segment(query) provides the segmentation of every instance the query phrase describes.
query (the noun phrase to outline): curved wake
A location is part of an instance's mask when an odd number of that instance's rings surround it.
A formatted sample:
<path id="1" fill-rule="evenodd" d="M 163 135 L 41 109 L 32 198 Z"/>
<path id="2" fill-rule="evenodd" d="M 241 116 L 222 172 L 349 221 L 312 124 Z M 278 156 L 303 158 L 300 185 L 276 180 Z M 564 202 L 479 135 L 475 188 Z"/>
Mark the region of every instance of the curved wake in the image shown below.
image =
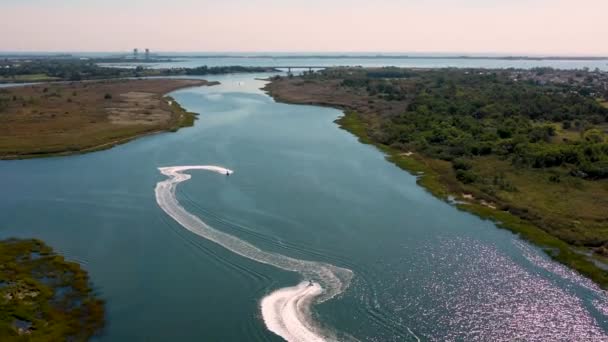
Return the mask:
<path id="1" fill-rule="evenodd" d="M 155 192 L 157 203 L 166 213 L 185 228 L 200 236 L 216 243 L 237 254 L 258 262 L 274 266 L 281 269 L 298 273 L 308 280 L 293 287 L 282 288 L 271 293 L 262 299 L 261 304 L 262 317 L 268 329 L 288 341 L 292 342 L 309 342 L 334 340 L 336 337 L 323 330 L 312 318 L 311 308 L 313 304 L 328 300 L 344 292 L 349 285 L 353 275 L 352 271 L 325 263 L 301 260 L 262 250 L 249 243 L 229 234 L 216 230 L 197 217 L 191 214 L 180 205 L 175 195 L 175 191 L 178 184 L 192 178 L 189 174 L 181 173 L 190 170 L 204 170 L 229 175 L 234 171 L 218 166 L 176 166 L 159 168 L 160 172 L 169 178 L 156 184 Z"/>

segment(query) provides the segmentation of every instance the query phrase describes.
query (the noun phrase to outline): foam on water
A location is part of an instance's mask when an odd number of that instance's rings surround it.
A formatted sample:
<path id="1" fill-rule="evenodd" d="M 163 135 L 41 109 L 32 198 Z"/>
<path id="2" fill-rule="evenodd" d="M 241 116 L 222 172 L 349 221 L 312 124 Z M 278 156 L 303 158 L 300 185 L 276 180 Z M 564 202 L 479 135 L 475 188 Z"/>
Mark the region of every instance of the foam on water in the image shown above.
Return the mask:
<path id="1" fill-rule="evenodd" d="M 325 341 L 326 337 L 318 336 L 320 335 L 300 323 L 306 321 L 310 314 L 309 310 L 312 300 L 321 294 L 323 290 L 319 284 L 303 282 L 296 286 L 280 289 L 272 293 L 264 298 L 261 303 L 262 316 L 268 329 L 273 332 L 289 341 L 301 341 L 318 342 Z M 280 316 L 280 320 L 275 318 Z"/>
<path id="2" fill-rule="evenodd" d="M 312 318 L 311 309 L 312 305 L 334 298 L 344 292 L 348 287 L 353 275 L 352 271 L 325 263 L 302 260 L 264 251 L 247 242 L 228 234 L 215 229 L 187 211 L 179 203 L 175 194 L 176 188 L 179 183 L 189 180 L 192 176 L 182 172 L 192 170 L 204 170 L 226 175 L 230 175 L 234 171 L 218 166 L 179 166 L 159 168 L 160 172 L 170 178 L 157 183 L 155 190 L 157 203 L 165 212 L 186 229 L 227 249 L 241 256 L 288 271 L 296 272 L 302 275 L 309 282 L 303 282 L 293 287 L 289 287 L 277 290 L 266 296 L 261 302 L 262 317 L 268 329 L 288 341 L 301 342 L 334 340 L 335 336 L 324 330 Z"/>

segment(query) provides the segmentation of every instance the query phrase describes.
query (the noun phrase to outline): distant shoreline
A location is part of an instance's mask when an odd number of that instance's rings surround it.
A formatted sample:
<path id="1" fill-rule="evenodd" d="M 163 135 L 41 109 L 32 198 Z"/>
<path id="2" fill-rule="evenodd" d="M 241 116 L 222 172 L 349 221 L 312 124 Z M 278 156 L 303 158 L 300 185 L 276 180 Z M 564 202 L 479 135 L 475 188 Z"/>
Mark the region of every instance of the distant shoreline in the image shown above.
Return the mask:
<path id="1" fill-rule="evenodd" d="M 46 54 L 24 53 L 0 53 L 0 58 L 40 59 L 51 58 L 70 58 L 81 57 L 96 60 L 128 61 L 142 63 L 175 62 L 185 58 L 194 59 L 231 58 L 241 59 L 260 58 L 283 59 L 437 59 L 460 60 L 529 60 L 533 61 L 550 60 L 575 61 L 608 61 L 608 56 L 583 56 L 561 55 L 530 56 L 526 55 L 499 55 L 495 56 L 485 55 L 468 55 L 464 54 L 438 55 L 414 55 L 405 53 L 385 54 L 307 54 L 300 53 L 296 54 L 235 54 L 226 53 L 208 54 L 177 55 L 175 54 L 157 54 L 151 60 L 103 56 L 92 57 L 85 54 L 87 53 Z"/>
<path id="2" fill-rule="evenodd" d="M 158 57 L 177 60 L 186 58 L 197 59 L 228 58 L 237 58 L 241 59 L 256 58 L 291 59 L 438 59 L 461 60 L 529 60 L 533 61 L 548 60 L 594 61 L 600 61 L 604 60 L 608 61 L 608 57 L 599 57 L 583 56 L 579 57 L 573 56 L 543 56 L 539 57 L 527 56 L 469 56 L 465 55 L 461 56 L 423 56 L 401 55 L 312 55 L 225 55 L 196 55 L 186 56 L 164 55 Z"/>

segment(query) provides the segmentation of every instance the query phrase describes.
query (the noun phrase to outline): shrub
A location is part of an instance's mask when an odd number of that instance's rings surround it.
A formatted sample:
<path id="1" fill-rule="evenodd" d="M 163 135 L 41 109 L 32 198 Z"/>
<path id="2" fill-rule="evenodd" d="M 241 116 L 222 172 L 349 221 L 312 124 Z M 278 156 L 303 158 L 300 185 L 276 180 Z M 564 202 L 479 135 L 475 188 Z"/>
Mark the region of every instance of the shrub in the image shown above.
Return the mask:
<path id="1" fill-rule="evenodd" d="M 474 182 L 477 180 L 478 176 L 473 172 L 471 171 L 459 170 L 456 172 L 456 176 L 458 180 L 465 184 L 469 184 Z"/>
<path id="2" fill-rule="evenodd" d="M 549 181 L 553 183 L 559 183 L 561 182 L 561 178 L 560 175 L 556 174 L 553 174 L 549 176 Z"/>
<path id="3" fill-rule="evenodd" d="M 452 163 L 452 167 L 456 170 L 462 170 L 466 171 L 471 169 L 472 167 L 472 165 L 467 160 L 459 159 L 455 159 Z"/>

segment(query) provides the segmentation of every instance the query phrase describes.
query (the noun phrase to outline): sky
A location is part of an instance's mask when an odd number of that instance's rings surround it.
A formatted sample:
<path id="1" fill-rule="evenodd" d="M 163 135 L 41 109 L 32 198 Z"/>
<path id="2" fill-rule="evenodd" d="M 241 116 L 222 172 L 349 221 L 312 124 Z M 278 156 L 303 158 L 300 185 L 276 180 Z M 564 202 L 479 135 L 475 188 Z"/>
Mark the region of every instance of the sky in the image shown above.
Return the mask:
<path id="1" fill-rule="evenodd" d="M 438 53 L 496 53 L 503 54 L 608 56 L 608 0 L 237 0 L 0 0 L 0 51 L 129 51 L 136 47 L 149 48 L 153 51 L 242 52 L 405 52 Z"/>

